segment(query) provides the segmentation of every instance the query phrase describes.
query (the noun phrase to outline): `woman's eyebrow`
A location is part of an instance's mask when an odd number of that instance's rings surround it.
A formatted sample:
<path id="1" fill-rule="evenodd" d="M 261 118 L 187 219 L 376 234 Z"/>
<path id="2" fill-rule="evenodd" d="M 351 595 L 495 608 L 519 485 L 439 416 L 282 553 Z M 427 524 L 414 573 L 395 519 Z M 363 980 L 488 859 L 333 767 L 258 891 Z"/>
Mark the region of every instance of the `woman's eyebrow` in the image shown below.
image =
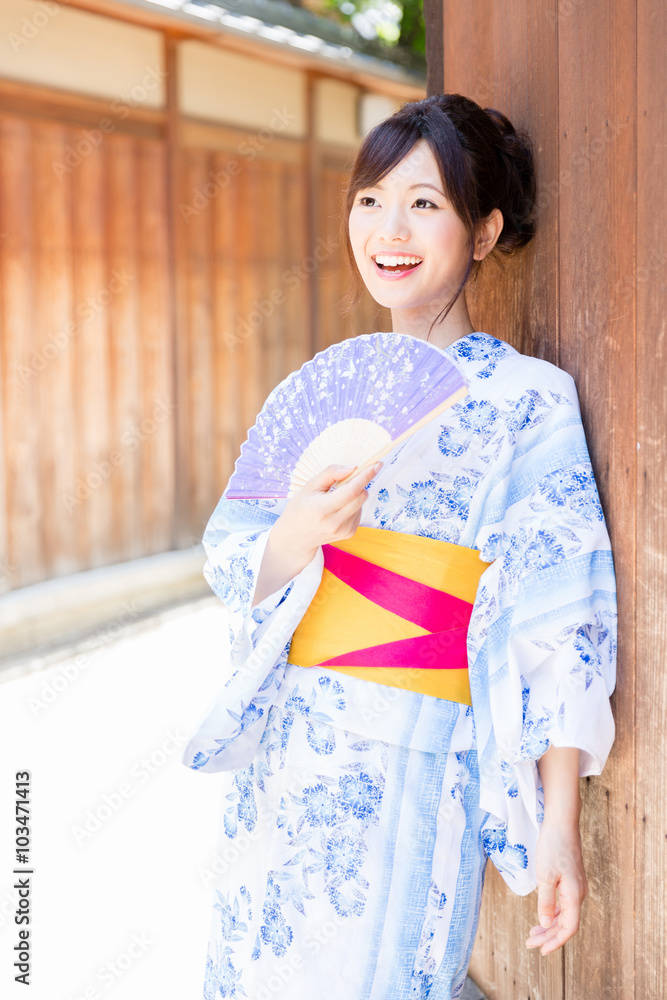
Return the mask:
<path id="1" fill-rule="evenodd" d="M 412 190 L 416 188 L 425 187 L 431 188 L 437 192 L 443 197 L 446 195 L 440 189 L 433 185 L 427 182 L 419 182 L 410 186 L 407 190 Z M 384 190 L 381 183 L 377 183 L 371 186 L 380 190 Z"/>
<path id="2" fill-rule="evenodd" d="M 441 194 L 444 199 L 445 195 L 445 192 L 440 190 L 440 188 L 436 187 L 435 184 L 429 184 L 425 181 L 421 181 L 417 184 L 411 184 L 407 191 L 413 191 L 417 187 L 430 187 L 432 191 L 436 191 Z"/>

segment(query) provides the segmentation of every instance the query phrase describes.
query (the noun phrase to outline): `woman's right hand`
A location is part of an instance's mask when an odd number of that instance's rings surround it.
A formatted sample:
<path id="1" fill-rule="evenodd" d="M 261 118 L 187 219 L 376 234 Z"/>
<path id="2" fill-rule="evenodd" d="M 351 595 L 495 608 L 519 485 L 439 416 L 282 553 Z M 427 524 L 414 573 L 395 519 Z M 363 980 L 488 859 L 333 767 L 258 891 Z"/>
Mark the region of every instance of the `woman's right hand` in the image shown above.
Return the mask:
<path id="1" fill-rule="evenodd" d="M 270 530 L 254 593 L 252 606 L 256 605 L 296 576 L 314 557 L 320 545 L 352 537 L 359 526 L 362 506 L 368 495 L 365 487 L 377 474 L 383 463 L 379 462 L 372 466 L 365 466 L 346 484 L 331 490 L 332 486 L 349 475 L 355 466 L 330 465 L 309 481 L 288 501 L 283 511 Z"/>
<path id="2" fill-rule="evenodd" d="M 377 474 L 383 463 L 379 462 L 372 466 L 365 466 L 345 485 L 331 489 L 334 484 L 346 478 L 356 467 L 333 464 L 328 466 L 304 485 L 288 502 L 273 529 L 276 535 L 275 542 L 284 545 L 288 551 L 300 551 L 312 558 L 320 545 L 352 537 L 359 526 L 362 506 L 368 495 L 365 488 Z"/>

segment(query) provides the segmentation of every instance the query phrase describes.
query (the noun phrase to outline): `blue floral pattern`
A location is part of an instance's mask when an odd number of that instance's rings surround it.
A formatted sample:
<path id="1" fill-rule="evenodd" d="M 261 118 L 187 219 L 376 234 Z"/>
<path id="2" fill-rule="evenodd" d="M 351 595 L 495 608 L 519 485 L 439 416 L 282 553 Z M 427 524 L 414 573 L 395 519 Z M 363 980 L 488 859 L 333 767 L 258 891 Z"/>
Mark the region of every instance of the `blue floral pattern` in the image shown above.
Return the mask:
<path id="1" fill-rule="evenodd" d="M 523 895 L 535 888 L 536 831 L 544 817 L 544 792 L 536 763 L 551 745 L 579 747 L 581 775 L 600 773 L 615 737 L 609 699 L 615 683 L 616 641 L 615 582 L 609 540 L 581 423 L 575 387 L 569 375 L 481 332 L 460 339 L 444 352 L 463 370 L 470 394 L 400 445 L 370 485 L 360 523 L 475 548 L 489 565 L 481 577 L 467 634 L 471 707 L 365 681 L 334 670 L 286 664 L 292 635 L 319 586 L 323 565 L 321 551 L 290 581 L 253 607 L 253 593 L 269 529 L 284 508 L 285 500 L 231 501 L 222 496 L 204 535 L 206 579 L 227 607 L 232 674 L 187 746 L 183 761 L 197 771 L 227 771 L 220 851 L 225 863 L 207 964 L 205 997 L 256 995 L 259 984 L 297 981 L 302 993 L 326 978 L 329 1000 L 347 1000 L 363 981 L 374 984 L 369 998 L 460 995 L 477 922 L 484 859 L 489 858 L 512 890 Z M 459 886 L 460 871 L 468 872 L 465 894 Z M 452 851 L 453 830 L 462 837 Z"/>
<path id="2" fill-rule="evenodd" d="M 475 373 L 477 378 L 486 379 L 493 374 L 502 358 L 506 357 L 510 350 L 507 345 L 497 339 L 481 333 L 473 333 L 453 344 L 453 351 L 460 360 L 468 362 L 483 363 Z"/>
<path id="3" fill-rule="evenodd" d="M 219 939 L 213 956 L 209 950 L 206 965 L 204 991 L 204 1000 L 218 1000 L 222 998 L 246 997 L 247 994 L 241 983 L 242 971 L 232 961 L 235 951 L 233 945 L 244 940 L 248 933 L 248 924 L 252 918 L 251 895 L 245 886 L 240 886 L 239 894 L 230 899 L 230 894 L 224 894 L 216 890 L 217 900 L 213 907 L 218 916 Z"/>

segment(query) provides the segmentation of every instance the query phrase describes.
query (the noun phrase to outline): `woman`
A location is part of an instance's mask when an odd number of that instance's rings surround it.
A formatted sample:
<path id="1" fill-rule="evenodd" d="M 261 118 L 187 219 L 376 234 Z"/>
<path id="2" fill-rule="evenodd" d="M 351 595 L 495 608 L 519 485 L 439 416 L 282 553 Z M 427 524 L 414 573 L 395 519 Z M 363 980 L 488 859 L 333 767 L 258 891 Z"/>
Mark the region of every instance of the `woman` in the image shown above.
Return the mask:
<path id="1" fill-rule="evenodd" d="M 352 470 L 331 465 L 289 500 L 235 501 L 222 497 L 204 533 L 207 581 L 229 609 L 232 676 L 186 748 L 184 763 L 204 771 L 228 770 L 220 850 L 225 863 L 216 887 L 204 996 L 345 1000 L 458 997 L 463 987 L 477 925 L 487 857 L 516 894 L 538 889 L 538 920 L 526 944 L 551 953 L 576 932 L 586 887 L 579 831 L 579 776 L 601 773 L 615 735 L 609 700 L 615 681 L 615 588 L 611 552 L 570 375 L 545 362 L 521 355 L 500 339 L 474 329 L 466 305 L 464 286 L 488 254 L 517 251 L 532 239 L 535 184 L 530 143 L 503 115 L 458 95 L 437 95 L 404 106 L 365 136 L 347 189 L 345 249 L 375 300 L 391 310 L 393 332 L 429 341 L 462 370 L 470 395 L 390 452 L 381 467 L 360 469 L 346 485 L 338 485 Z M 327 657 L 306 659 L 324 627 L 354 628 L 322 555 L 335 545 L 380 574 L 392 571 L 406 594 L 438 590 L 470 607 L 463 641 L 466 669 L 367 669 L 312 666 Z M 400 613 L 367 604 L 369 636 L 375 615 Z M 409 599 L 403 617 L 415 622 Z"/>

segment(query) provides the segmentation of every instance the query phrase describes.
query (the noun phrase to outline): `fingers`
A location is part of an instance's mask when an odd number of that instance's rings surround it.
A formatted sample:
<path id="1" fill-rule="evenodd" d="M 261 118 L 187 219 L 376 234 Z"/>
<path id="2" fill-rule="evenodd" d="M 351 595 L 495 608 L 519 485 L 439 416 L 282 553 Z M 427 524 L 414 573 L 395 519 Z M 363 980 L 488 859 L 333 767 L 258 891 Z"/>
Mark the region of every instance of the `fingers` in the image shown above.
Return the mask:
<path id="1" fill-rule="evenodd" d="M 343 479 L 353 471 L 358 466 L 350 465 L 331 464 L 324 469 L 305 484 L 303 489 L 308 492 L 327 492 L 334 483 Z"/>
<path id="2" fill-rule="evenodd" d="M 370 482 L 377 474 L 383 463 L 379 462 L 370 465 L 355 467 L 353 468 L 358 469 L 346 483 L 345 481 L 350 474 L 349 470 L 337 473 L 333 488 L 328 492 L 336 494 L 335 505 L 339 507 L 354 501 L 363 493 Z"/>
<path id="3" fill-rule="evenodd" d="M 526 946 L 529 948 L 541 947 L 541 954 L 546 955 L 556 950 L 566 943 L 578 931 L 578 921 L 573 925 L 569 926 L 560 923 L 560 919 L 556 919 L 552 927 L 548 928 L 538 928 L 535 934 L 531 931 L 531 935 L 526 942 Z"/>
<path id="4" fill-rule="evenodd" d="M 543 927 L 550 927 L 555 917 L 556 901 L 556 888 L 555 884 L 541 881 L 538 880 L 538 901 L 537 906 L 539 923 Z"/>
<path id="5" fill-rule="evenodd" d="M 546 955 L 558 949 L 578 932 L 580 919 L 581 904 L 583 897 L 578 890 L 578 886 L 568 886 L 562 883 L 559 887 L 559 902 L 554 909 L 553 918 L 549 926 L 542 925 L 542 919 L 547 910 L 541 909 L 538 901 L 541 924 L 531 928 L 529 937 L 526 942 L 527 948 L 541 947 L 541 954 Z"/>
<path id="6" fill-rule="evenodd" d="M 561 907 L 559 901 L 556 905 L 553 922 L 549 927 L 544 927 L 539 924 L 530 928 L 529 937 L 526 943 L 528 947 L 535 947 L 543 945 L 548 938 L 549 934 L 552 936 L 557 925 L 557 919 L 561 912 Z"/>
<path id="7" fill-rule="evenodd" d="M 372 480 L 383 465 L 384 464 L 380 461 L 374 463 L 361 466 L 355 466 L 354 468 L 359 470 L 345 485 L 354 486 L 357 488 L 363 488 Z M 349 474 L 349 472 L 340 477 L 343 481 Z"/>

